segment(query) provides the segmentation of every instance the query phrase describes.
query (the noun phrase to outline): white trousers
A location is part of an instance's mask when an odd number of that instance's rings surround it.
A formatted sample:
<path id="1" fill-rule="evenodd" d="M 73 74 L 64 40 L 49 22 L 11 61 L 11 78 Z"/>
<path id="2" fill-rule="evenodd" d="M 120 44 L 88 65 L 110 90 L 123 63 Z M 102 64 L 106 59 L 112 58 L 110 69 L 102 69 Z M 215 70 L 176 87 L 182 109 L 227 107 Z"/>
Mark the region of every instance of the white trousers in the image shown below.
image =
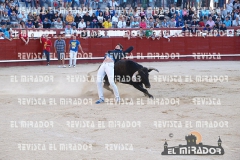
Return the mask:
<path id="1" fill-rule="evenodd" d="M 100 98 L 104 100 L 103 89 L 103 85 L 102 83 L 105 76 L 107 73 L 108 79 L 108 80 L 112 88 L 116 99 L 120 99 L 118 89 L 114 81 L 114 62 L 109 62 L 111 63 L 102 63 L 102 64 L 99 69 L 97 75 L 97 85 L 99 98 Z"/>
<path id="2" fill-rule="evenodd" d="M 78 52 L 77 52 L 70 50 L 70 57 L 69 64 L 70 66 L 75 65 L 76 65 L 76 61 L 77 55 Z"/>

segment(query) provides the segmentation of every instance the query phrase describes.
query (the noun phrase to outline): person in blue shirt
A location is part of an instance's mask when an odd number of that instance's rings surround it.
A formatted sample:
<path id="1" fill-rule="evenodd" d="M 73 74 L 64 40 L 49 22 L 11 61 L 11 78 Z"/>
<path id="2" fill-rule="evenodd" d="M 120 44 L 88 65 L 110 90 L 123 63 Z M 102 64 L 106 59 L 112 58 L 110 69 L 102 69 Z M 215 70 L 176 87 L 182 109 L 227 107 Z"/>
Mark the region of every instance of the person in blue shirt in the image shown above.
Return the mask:
<path id="1" fill-rule="evenodd" d="M 77 36 L 73 35 L 73 38 L 74 39 L 70 40 L 69 45 L 69 49 L 70 49 L 69 53 L 70 55 L 69 66 L 70 68 L 73 64 L 74 69 L 76 66 L 76 60 L 78 52 L 78 47 L 81 51 L 83 55 L 84 53 L 79 41 L 75 39 L 77 38 L 75 37 Z"/>
<path id="2" fill-rule="evenodd" d="M 189 25 L 187 24 L 185 24 L 185 25 L 182 29 L 183 32 L 187 31 L 185 30 L 191 31 L 191 28 L 187 26 Z"/>
<path id="3" fill-rule="evenodd" d="M 183 27 L 184 25 L 184 24 L 181 19 L 180 17 L 176 23 L 176 27 Z"/>
<path id="4" fill-rule="evenodd" d="M 203 31 L 207 31 L 210 32 L 211 30 L 209 23 L 208 25 L 207 23 L 206 27 L 203 28 Z"/>
<path id="5" fill-rule="evenodd" d="M 229 17 L 226 17 L 226 20 L 222 22 L 225 23 L 226 27 L 231 27 L 231 20 L 230 22 Z"/>
<path id="6" fill-rule="evenodd" d="M 9 36 L 11 35 L 10 28 L 6 28 L 8 29 L 4 32 L 4 38 L 10 40 L 8 41 L 12 41 L 12 38 Z"/>

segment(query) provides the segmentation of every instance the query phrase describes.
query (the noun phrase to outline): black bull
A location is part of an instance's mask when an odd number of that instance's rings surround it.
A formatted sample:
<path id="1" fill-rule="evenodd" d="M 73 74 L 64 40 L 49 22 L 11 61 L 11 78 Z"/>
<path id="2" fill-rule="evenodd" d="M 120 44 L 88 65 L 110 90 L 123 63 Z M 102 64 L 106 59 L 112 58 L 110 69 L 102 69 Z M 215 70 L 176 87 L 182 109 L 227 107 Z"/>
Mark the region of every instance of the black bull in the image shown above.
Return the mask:
<path id="1" fill-rule="evenodd" d="M 149 80 L 149 72 L 151 72 L 153 70 L 160 72 L 156 69 L 151 67 L 152 68 L 147 68 L 133 61 L 129 60 L 121 60 L 116 63 L 115 62 L 114 70 L 115 80 L 121 83 L 133 85 L 132 86 L 144 93 L 144 95 L 150 97 L 148 98 L 152 98 L 154 97 L 150 94 L 149 94 L 147 90 L 143 88 L 143 83 L 147 89 L 151 87 Z M 104 88 L 108 90 L 112 91 L 109 87 L 110 84 L 109 83 L 107 76 L 105 76 L 104 79 Z"/>

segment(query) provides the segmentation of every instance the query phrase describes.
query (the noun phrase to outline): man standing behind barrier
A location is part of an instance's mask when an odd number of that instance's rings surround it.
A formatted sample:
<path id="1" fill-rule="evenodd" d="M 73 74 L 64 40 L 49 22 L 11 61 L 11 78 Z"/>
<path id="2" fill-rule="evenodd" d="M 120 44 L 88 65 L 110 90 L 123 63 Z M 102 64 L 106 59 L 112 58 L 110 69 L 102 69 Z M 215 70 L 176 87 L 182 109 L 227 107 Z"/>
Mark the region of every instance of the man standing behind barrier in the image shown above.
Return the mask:
<path id="1" fill-rule="evenodd" d="M 61 66 L 61 60 L 62 62 L 62 67 L 65 68 L 67 67 L 64 65 L 64 61 L 66 50 L 66 45 L 65 40 L 63 40 L 61 35 L 59 33 L 58 40 L 56 40 L 54 44 L 55 52 L 56 53 L 57 53 L 59 64 L 59 69 Z"/>
<path id="2" fill-rule="evenodd" d="M 69 49 L 70 49 L 69 53 L 70 55 L 69 66 L 70 68 L 73 64 L 74 69 L 76 66 L 76 61 L 78 50 L 79 47 L 83 55 L 84 53 L 81 46 L 79 41 L 75 39 L 77 38 L 75 37 L 77 36 L 73 35 L 73 40 L 70 40 L 69 45 Z"/>
<path id="3" fill-rule="evenodd" d="M 40 39 L 40 43 L 43 43 L 43 55 L 47 56 L 46 57 L 47 62 L 47 66 L 51 65 L 49 64 L 50 60 L 50 50 L 52 45 L 51 40 L 48 39 L 48 35 L 43 35 Z"/>
<path id="4" fill-rule="evenodd" d="M 113 90 L 115 97 L 115 102 L 120 102 L 120 98 L 119 94 L 118 89 L 114 81 L 114 63 L 115 63 L 123 58 L 129 53 L 133 50 L 133 48 L 132 46 L 127 49 L 126 51 L 122 51 L 123 48 L 121 44 L 118 44 L 115 48 L 115 50 L 109 51 L 108 52 L 105 56 L 104 60 L 99 69 L 97 75 L 97 84 L 99 99 L 100 100 L 96 101 L 96 104 L 99 104 L 104 102 L 103 87 L 102 81 L 106 74 L 107 74 L 109 82 Z"/>

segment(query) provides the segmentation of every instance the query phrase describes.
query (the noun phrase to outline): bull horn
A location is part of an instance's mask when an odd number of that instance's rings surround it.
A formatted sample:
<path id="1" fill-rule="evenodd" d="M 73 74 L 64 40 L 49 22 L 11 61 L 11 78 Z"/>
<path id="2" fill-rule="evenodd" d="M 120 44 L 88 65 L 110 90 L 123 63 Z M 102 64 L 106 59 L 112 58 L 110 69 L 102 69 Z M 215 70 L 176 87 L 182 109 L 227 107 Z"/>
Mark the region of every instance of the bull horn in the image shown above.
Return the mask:
<path id="1" fill-rule="evenodd" d="M 158 69 L 151 67 L 149 67 L 148 70 L 149 73 L 151 70 L 155 70 L 155 71 L 159 72 Z M 149 72 L 149 70 L 150 70 L 150 71 Z"/>
<path id="2" fill-rule="evenodd" d="M 133 74 L 132 79 L 132 81 L 135 82 L 139 82 L 136 77 L 137 74 L 138 76 L 139 72 L 137 71 Z"/>

